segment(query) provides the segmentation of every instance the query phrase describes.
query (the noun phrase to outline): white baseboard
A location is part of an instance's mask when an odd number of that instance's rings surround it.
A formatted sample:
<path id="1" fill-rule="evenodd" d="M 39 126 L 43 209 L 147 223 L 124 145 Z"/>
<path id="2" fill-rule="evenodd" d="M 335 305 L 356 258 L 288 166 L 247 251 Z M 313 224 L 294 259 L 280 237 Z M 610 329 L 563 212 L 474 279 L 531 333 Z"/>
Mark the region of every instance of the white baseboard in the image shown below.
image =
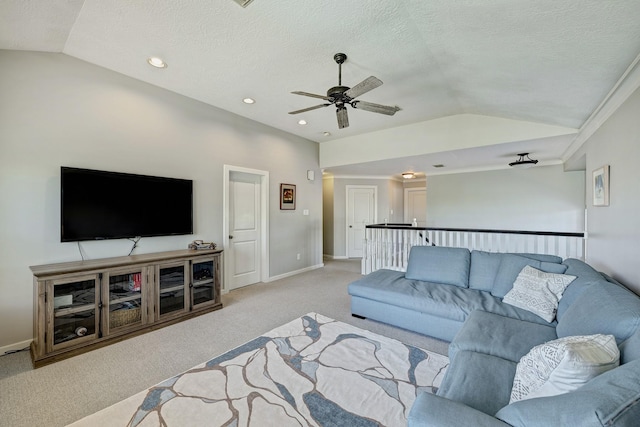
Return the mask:
<path id="1" fill-rule="evenodd" d="M 323 263 L 308 267 L 298 270 L 286 273 L 276 276 L 269 277 L 268 279 L 264 281 L 264 283 L 268 283 L 277 280 L 296 275 L 302 273 L 314 270 L 320 268 L 324 267 L 324 263 Z"/>
<path id="2" fill-rule="evenodd" d="M 336 260 L 345 260 L 350 259 L 346 256 L 342 256 L 326 255 L 327 254 L 323 255 L 325 258 Z"/>
<path id="3" fill-rule="evenodd" d="M 0 356 L 1 356 L 8 352 L 14 352 L 22 350 L 29 347 L 32 341 L 31 339 L 20 342 L 1 347 L 0 348 Z"/>

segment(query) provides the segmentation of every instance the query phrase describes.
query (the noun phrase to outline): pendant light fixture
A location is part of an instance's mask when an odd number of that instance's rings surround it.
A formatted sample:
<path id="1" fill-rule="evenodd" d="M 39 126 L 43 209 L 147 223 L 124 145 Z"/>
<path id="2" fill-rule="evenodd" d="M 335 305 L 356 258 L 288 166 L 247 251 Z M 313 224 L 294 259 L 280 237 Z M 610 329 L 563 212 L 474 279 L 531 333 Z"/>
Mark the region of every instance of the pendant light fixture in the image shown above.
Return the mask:
<path id="1" fill-rule="evenodd" d="M 529 156 L 529 153 L 522 153 L 518 154 L 519 157 L 516 161 L 509 163 L 509 166 L 519 168 L 529 168 L 533 166 L 538 163 L 538 160 L 531 159 Z"/>

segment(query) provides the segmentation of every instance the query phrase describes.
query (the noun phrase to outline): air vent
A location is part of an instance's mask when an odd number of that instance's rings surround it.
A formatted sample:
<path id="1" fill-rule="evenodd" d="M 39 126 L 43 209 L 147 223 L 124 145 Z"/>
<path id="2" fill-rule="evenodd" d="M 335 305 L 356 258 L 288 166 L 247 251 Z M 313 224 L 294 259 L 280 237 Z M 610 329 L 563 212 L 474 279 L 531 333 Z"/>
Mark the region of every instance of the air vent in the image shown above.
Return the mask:
<path id="1" fill-rule="evenodd" d="M 435 168 L 441 168 L 445 166 L 446 165 L 440 164 L 436 164 L 432 166 Z"/>
<path id="2" fill-rule="evenodd" d="M 247 7 L 253 0 L 234 0 L 236 3 L 243 7 Z"/>

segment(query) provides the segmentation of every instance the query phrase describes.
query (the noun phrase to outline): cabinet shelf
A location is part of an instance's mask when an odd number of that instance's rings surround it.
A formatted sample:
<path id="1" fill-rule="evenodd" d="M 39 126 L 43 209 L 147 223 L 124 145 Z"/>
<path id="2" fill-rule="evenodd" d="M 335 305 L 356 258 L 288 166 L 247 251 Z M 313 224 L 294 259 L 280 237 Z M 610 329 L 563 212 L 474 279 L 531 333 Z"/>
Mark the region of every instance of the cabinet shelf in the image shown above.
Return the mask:
<path id="1" fill-rule="evenodd" d="M 95 305 L 91 304 L 91 305 L 87 304 L 85 305 L 60 308 L 54 310 L 54 317 L 60 317 L 83 312 L 90 311 L 95 309 Z"/>
<path id="2" fill-rule="evenodd" d="M 222 250 L 182 250 L 160 253 L 36 266 L 30 267 L 34 276 L 34 339 L 31 345 L 31 356 L 35 368 L 64 359 L 211 311 L 223 308 L 220 297 L 222 273 L 220 261 Z"/>
<path id="3" fill-rule="evenodd" d="M 214 280 L 212 279 L 208 279 L 204 280 L 194 281 L 193 286 L 201 286 L 209 284 L 214 283 Z"/>

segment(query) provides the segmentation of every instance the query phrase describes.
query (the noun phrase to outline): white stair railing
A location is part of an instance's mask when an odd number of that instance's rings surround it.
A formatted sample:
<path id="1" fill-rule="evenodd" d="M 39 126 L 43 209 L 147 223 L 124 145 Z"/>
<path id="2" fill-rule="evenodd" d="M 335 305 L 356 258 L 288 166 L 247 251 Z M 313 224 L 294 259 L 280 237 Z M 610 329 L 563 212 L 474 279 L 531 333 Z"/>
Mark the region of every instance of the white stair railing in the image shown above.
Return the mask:
<path id="1" fill-rule="evenodd" d="M 363 275 L 383 268 L 400 271 L 406 271 L 411 246 L 420 246 L 429 245 L 467 248 L 471 250 L 480 250 L 490 252 L 536 253 L 556 255 L 565 258 L 585 259 L 586 238 L 584 233 L 572 233 L 533 231 L 428 228 L 405 225 L 384 225 L 367 225 L 365 232 L 364 248 L 361 269 Z"/>

